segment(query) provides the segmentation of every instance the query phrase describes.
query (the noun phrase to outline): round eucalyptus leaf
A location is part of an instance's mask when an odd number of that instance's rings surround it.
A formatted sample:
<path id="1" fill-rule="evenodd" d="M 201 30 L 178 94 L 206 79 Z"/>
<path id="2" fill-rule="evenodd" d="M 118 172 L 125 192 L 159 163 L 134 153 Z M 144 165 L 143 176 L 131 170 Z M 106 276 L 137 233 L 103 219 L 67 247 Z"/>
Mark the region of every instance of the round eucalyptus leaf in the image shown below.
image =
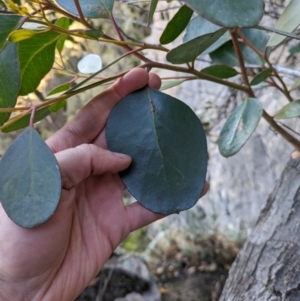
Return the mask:
<path id="1" fill-rule="evenodd" d="M 114 0 L 88 0 L 90 1 L 83 0 L 79 0 L 80 7 L 85 18 L 103 18 L 108 19 L 113 8 L 114 2 Z M 75 4 L 73 0 L 56 0 L 57 3 L 63 8 L 70 13 L 76 15 L 78 15 L 78 11 Z"/>
<path id="2" fill-rule="evenodd" d="M 192 110 L 185 104 L 177 99 L 158 91 L 146 87 L 127 96 L 115 106 L 108 119 L 106 130 L 106 136 L 108 147 L 111 151 L 124 153 L 132 157 L 132 164 L 128 169 L 120 173 L 121 177 L 131 194 L 145 207 L 154 212 L 165 214 L 177 213 L 190 208 L 197 202 L 204 186 L 207 167 L 207 147 L 205 133 L 199 120 Z"/>
<path id="3" fill-rule="evenodd" d="M 261 104 L 257 99 L 253 98 L 249 98 L 246 100 L 233 111 L 225 123 L 221 131 L 218 143 L 220 153 L 225 157 L 231 156 L 238 152 L 243 146 L 249 138 L 256 128 L 261 118 L 263 111 Z"/>
<path id="4" fill-rule="evenodd" d="M 232 0 L 228 1 L 220 0 L 209 1 L 205 0 L 183 0 L 183 2 L 193 9 L 198 14 L 212 22 L 221 26 L 228 27 L 251 27 L 257 25 L 261 19 L 263 15 L 264 9 L 264 5 L 263 0 Z"/>
<path id="5" fill-rule="evenodd" d="M 89 74 L 97 72 L 102 69 L 102 61 L 100 56 L 96 54 L 89 54 L 85 56 L 78 62 L 77 67 L 80 72 L 85 74 Z"/>
<path id="6" fill-rule="evenodd" d="M 25 228 L 33 228 L 47 221 L 54 213 L 57 207 L 60 197 L 61 189 L 61 179 L 59 167 L 55 157 L 44 141 L 34 129 L 28 128 L 12 143 L 3 156 L 0 162 L 0 200 L 5 211 L 10 218 L 17 224 Z"/>

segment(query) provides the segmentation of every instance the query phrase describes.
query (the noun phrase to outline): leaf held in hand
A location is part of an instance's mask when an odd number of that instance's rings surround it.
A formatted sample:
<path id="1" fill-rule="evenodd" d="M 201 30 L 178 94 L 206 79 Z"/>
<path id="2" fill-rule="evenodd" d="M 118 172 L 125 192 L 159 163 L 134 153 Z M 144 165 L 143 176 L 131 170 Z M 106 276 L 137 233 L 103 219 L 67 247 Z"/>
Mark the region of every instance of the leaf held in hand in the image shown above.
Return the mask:
<path id="1" fill-rule="evenodd" d="M 125 171 L 120 173 L 122 179 L 130 192 L 144 207 L 155 212 L 165 214 L 177 213 L 190 208 L 197 202 L 204 186 L 207 166 L 207 147 L 205 133 L 199 120 L 192 110 L 185 104 L 177 99 L 148 87 L 127 95 L 112 111 L 107 122 L 106 135 L 108 147 L 111 151 L 124 153 L 132 157 L 133 161 L 131 166 Z"/>
<path id="2" fill-rule="evenodd" d="M 60 197 L 61 189 L 61 179 L 59 167 L 55 157 L 51 151 L 36 131 L 32 128 L 28 128 L 12 143 L 3 156 L 0 162 L 0 199 L 3 207 L 9 217 L 17 224 L 25 228 L 33 228 L 47 221 L 54 213 L 57 207 Z"/>

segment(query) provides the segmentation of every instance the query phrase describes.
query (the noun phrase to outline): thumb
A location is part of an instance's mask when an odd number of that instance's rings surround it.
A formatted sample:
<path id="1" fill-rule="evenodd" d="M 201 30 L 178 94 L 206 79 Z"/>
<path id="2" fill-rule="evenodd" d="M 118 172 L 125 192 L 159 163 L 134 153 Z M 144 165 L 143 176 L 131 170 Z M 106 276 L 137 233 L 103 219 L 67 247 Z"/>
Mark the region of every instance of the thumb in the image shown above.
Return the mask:
<path id="1" fill-rule="evenodd" d="M 131 164 L 131 158 L 126 155 L 112 152 L 101 148 L 93 144 L 83 144 L 76 147 L 64 150 L 55 154 L 57 160 L 59 164 L 62 180 L 62 188 L 69 189 L 83 181 L 91 175 L 98 175 L 106 173 L 116 173 L 125 169 Z"/>

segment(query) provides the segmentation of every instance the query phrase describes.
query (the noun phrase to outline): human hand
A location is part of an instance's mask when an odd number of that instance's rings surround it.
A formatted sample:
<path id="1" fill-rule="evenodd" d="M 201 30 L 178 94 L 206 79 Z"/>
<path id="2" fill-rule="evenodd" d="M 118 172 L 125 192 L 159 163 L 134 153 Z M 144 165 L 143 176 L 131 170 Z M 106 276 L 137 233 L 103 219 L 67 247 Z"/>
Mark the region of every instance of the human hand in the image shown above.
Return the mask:
<path id="1" fill-rule="evenodd" d="M 25 229 L 18 226 L 9 219 L 0 204 L 0 300 L 7 300 L 54 301 L 52 300 L 70 301 L 74 300 L 100 270 L 113 251 L 128 235 L 132 231 L 163 217 L 146 209 L 137 202 L 125 207 L 123 203 L 122 193 L 125 188 L 117 173 L 130 165 L 131 160 L 128 156 L 114 153 L 107 150 L 104 129 L 109 113 L 119 100 L 128 94 L 149 84 L 152 88 L 159 88 L 160 80 L 155 74 L 149 74 L 141 69 L 135 69 L 126 75 L 111 87 L 88 103 L 74 118 L 71 122 L 48 139 L 47 143 L 55 154 L 59 164 L 62 178 L 62 192 L 59 205 L 54 215 L 48 222 L 34 229 Z"/>

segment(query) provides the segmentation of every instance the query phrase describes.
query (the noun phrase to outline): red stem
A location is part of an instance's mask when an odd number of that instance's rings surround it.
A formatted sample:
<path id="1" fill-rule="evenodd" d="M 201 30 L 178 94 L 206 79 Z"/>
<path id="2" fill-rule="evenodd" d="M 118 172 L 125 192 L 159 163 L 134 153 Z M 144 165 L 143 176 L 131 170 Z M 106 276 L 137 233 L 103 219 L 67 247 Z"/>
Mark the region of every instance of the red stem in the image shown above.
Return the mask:
<path id="1" fill-rule="evenodd" d="M 116 32 L 117 32 L 118 35 L 120 40 L 123 41 L 124 41 L 124 39 L 116 22 L 112 12 L 111 11 L 110 18 L 110 19 L 114 27 Z"/>
<path id="2" fill-rule="evenodd" d="M 36 106 L 32 106 L 31 111 L 30 121 L 29 125 L 32 129 L 34 125 L 34 119 L 36 110 Z"/>

